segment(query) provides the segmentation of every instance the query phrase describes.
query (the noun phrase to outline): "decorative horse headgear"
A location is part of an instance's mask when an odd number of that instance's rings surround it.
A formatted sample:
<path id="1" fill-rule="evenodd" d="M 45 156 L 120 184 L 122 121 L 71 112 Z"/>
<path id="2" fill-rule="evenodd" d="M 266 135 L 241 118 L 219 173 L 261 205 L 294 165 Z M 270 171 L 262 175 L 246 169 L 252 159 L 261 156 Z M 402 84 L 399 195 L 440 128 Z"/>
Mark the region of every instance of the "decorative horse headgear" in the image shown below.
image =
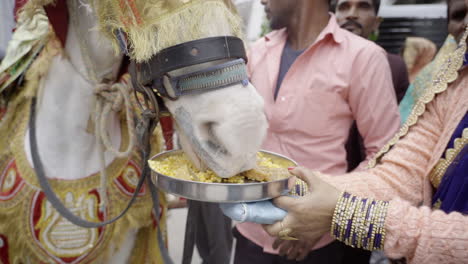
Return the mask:
<path id="1" fill-rule="evenodd" d="M 60 40 L 65 43 L 68 20 L 74 21 L 73 9 L 80 5 L 94 10 L 97 15 L 99 28 L 111 41 L 117 53 L 122 52 L 126 53 L 132 61 L 131 71 L 134 88 L 142 93 L 148 103 L 143 115 L 143 132 L 137 133 L 144 149 L 143 161 L 148 158 L 149 150 L 148 135 L 154 127 L 159 113 L 155 96 L 159 95 L 174 100 L 183 95 L 203 92 L 228 86 L 237 83 L 248 84 L 245 62 L 246 56 L 241 36 L 241 21 L 234 13 L 230 1 L 224 0 L 89 0 L 89 3 L 75 2 L 67 2 L 73 5 L 67 8 L 65 0 L 29 0 L 21 6 L 18 19 L 24 19 L 32 23 L 36 17 L 44 18 L 44 8 Z M 98 227 L 114 221 L 124 214 L 131 204 L 117 217 L 102 223 L 91 223 L 76 217 L 60 202 L 48 185 L 39 159 L 35 137 L 34 119 L 35 115 L 33 105 L 30 122 L 30 137 L 33 162 L 42 188 L 48 199 L 65 218 L 77 225 L 85 227 Z M 172 76 L 167 73 L 174 70 L 216 60 L 227 60 L 228 62 L 203 70 L 179 76 Z M 224 26 L 231 36 L 217 36 L 220 27 Z M 148 170 L 146 166 L 137 188 L 141 186 Z M 68 9 L 73 10 L 68 15 Z"/>

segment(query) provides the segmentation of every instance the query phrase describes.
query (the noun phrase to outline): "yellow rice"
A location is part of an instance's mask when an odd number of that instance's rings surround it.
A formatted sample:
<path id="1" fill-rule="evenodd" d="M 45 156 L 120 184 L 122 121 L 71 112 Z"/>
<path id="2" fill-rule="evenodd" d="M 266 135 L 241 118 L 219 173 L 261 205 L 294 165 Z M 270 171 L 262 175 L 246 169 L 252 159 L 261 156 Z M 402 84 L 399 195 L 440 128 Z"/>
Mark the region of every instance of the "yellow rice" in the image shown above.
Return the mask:
<path id="1" fill-rule="evenodd" d="M 196 168 L 184 153 L 179 153 L 181 154 L 172 155 L 160 160 L 150 160 L 149 164 L 152 169 L 164 175 L 187 180 L 204 182 L 209 183 L 244 183 L 247 179 L 244 172 L 229 178 L 222 178 L 216 175 L 212 170 L 200 171 Z M 273 160 L 262 153 L 257 153 L 257 167 L 270 168 L 285 168 L 284 164 L 278 164 L 273 162 Z"/>

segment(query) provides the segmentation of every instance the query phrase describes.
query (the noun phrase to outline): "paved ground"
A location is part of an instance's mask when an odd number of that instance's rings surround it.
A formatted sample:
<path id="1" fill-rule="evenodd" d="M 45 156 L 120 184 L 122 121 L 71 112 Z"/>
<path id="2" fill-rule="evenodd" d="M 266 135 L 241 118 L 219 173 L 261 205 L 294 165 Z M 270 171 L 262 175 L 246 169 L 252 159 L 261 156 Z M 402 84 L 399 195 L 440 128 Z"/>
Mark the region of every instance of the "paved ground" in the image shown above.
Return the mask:
<path id="1" fill-rule="evenodd" d="M 169 216 L 167 220 L 168 227 L 169 241 L 169 252 L 175 264 L 179 264 L 182 262 L 183 246 L 185 230 L 185 226 L 187 213 L 187 208 L 181 209 L 175 209 L 169 210 Z M 195 248 L 193 257 L 192 264 L 201 264 L 201 260 Z"/>

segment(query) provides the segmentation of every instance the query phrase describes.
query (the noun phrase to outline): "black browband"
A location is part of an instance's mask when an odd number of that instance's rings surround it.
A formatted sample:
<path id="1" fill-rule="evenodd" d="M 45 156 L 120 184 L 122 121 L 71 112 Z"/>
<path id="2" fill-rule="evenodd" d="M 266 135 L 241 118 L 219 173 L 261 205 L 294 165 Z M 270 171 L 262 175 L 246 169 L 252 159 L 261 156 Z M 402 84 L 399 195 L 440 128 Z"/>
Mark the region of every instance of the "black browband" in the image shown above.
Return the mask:
<path id="1" fill-rule="evenodd" d="M 167 73 L 174 70 L 203 63 L 224 59 L 244 59 L 247 63 L 247 59 L 243 41 L 236 37 L 226 36 L 220 37 L 213 37 L 201 39 L 184 43 L 164 49 L 148 61 L 144 63 L 137 63 L 133 61 L 130 66 L 130 72 L 134 86 L 137 90 L 137 84 L 146 86 L 151 84 L 155 80 L 162 78 Z"/>

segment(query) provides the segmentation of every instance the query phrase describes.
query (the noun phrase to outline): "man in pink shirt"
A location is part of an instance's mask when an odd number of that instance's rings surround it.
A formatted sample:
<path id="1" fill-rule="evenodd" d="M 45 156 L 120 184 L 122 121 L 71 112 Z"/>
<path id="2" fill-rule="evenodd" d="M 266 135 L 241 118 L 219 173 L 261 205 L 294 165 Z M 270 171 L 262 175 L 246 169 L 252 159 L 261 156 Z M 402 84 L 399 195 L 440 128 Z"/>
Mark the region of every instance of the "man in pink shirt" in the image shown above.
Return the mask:
<path id="1" fill-rule="evenodd" d="M 253 44 L 250 49 L 248 66 L 251 81 L 265 99 L 265 111 L 270 125 L 263 148 L 292 158 L 303 166 L 334 175 L 345 173 L 347 168 L 345 145 L 349 131 L 354 119 L 364 140 L 367 160 L 397 132 L 400 123 L 390 69 L 385 51 L 373 43 L 340 28 L 334 16 L 328 13 L 330 0 L 262 0 L 273 31 Z M 273 248 L 274 238 L 269 236 L 258 223 L 240 223 L 234 230 L 237 240 L 235 263 L 249 264 L 272 263 L 290 263 Z M 326 236 L 316 245 L 309 245 L 305 242 L 292 242 L 299 258 L 306 258 L 301 263 L 343 263 L 343 245 Z M 364 169 L 366 160 L 357 168 Z"/>

